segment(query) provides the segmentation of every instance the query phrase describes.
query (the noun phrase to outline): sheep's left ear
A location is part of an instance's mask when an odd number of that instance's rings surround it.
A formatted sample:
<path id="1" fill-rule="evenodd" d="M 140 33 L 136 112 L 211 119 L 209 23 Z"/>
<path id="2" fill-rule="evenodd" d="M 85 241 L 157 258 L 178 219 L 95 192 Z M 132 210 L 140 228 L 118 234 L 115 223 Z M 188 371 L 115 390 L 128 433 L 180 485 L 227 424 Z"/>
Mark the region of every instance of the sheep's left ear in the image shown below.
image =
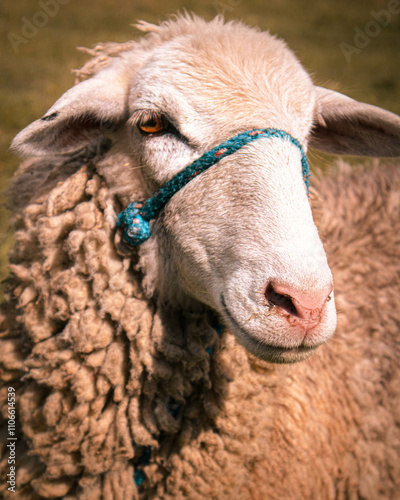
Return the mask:
<path id="1" fill-rule="evenodd" d="M 129 78 L 129 72 L 122 61 L 116 61 L 109 67 L 101 71 L 93 77 L 76 85 L 66 92 L 49 110 L 43 117 L 33 122 L 18 134 L 12 142 L 12 149 L 22 155 L 58 154 L 76 150 L 97 137 L 113 130 L 121 123 L 127 119 L 127 109 Z"/>
<path id="2" fill-rule="evenodd" d="M 400 117 L 395 114 L 375 106 L 359 102 L 337 92 L 316 86 L 317 96 L 317 110 L 314 122 L 314 126 L 309 139 L 309 147 L 333 154 L 391 157 L 400 155 Z"/>

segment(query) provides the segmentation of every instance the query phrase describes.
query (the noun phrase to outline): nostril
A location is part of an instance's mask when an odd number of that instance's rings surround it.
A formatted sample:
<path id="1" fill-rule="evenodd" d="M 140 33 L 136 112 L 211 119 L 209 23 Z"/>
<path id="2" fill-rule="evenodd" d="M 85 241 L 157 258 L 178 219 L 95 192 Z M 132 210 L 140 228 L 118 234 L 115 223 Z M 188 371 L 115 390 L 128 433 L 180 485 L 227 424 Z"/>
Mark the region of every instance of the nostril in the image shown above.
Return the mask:
<path id="1" fill-rule="evenodd" d="M 326 309 L 326 304 L 331 296 L 333 289 L 332 283 L 311 286 L 305 289 L 289 285 L 281 282 L 271 281 L 266 288 L 265 295 L 270 304 L 276 306 L 276 313 L 282 312 L 291 325 L 298 324 L 310 330 L 319 324 L 323 314 Z"/>
<path id="2" fill-rule="evenodd" d="M 269 303 L 273 305 L 277 306 L 282 309 L 289 313 L 293 316 L 299 317 L 300 316 L 293 302 L 291 297 L 288 295 L 282 294 L 276 291 L 271 283 L 267 287 L 265 295 Z"/>

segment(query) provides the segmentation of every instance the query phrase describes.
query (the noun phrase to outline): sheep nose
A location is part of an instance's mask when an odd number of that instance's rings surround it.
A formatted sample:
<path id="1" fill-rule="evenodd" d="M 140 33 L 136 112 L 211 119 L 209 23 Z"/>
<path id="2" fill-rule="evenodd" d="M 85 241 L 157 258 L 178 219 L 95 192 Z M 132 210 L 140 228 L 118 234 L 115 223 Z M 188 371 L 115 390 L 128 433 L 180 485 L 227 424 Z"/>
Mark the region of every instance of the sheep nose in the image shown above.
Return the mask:
<path id="1" fill-rule="evenodd" d="M 266 289 L 265 295 L 269 303 L 277 307 L 279 312 L 285 315 L 291 325 L 301 325 L 308 330 L 312 329 L 319 324 L 322 312 L 326 303 L 330 299 L 333 288 L 332 283 L 316 291 L 314 290 L 306 292 L 296 290 L 286 284 L 269 283 Z"/>

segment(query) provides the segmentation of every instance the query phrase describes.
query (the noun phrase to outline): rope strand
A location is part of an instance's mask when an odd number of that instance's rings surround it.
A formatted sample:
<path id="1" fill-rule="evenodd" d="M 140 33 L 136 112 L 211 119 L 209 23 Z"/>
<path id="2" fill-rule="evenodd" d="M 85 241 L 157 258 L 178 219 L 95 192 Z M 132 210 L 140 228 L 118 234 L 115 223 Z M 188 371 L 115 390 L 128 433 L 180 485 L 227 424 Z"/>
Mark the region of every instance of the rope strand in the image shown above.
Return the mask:
<path id="1" fill-rule="evenodd" d="M 231 138 L 205 153 L 178 173 L 163 186 L 150 198 L 143 202 L 133 202 L 122 212 L 118 216 L 117 227 L 122 227 L 124 231 L 124 239 L 129 245 L 138 246 L 150 237 L 150 220 L 154 219 L 175 194 L 194 178 L 222 159 L 234 153 L 247 144 L 261 138 L 278 138 L 288 140 L 300 149 L 303 179 L 305 183 L 308 196 L 309 186 L 309 166 L 307 158 L 299 141 L 283 130 L 269 128 L 260 130 L 255 129 L 239 134 Z"/>

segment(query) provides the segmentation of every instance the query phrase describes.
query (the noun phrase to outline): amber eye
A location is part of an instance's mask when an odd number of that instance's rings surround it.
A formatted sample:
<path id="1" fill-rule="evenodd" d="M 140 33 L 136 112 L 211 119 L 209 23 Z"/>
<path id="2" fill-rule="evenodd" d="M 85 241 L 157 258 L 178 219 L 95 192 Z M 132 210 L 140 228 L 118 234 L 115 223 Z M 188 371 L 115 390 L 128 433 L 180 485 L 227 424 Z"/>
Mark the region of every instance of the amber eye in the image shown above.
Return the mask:
<path id="1" fill-rule="evenodd" d="M 152 116 L 142 120 L 138 123 L 138 127 L 140 131 L 144 134 L 155 134 L 164 132 L 167 128 L 167 121 L 161 116 Z"/>

